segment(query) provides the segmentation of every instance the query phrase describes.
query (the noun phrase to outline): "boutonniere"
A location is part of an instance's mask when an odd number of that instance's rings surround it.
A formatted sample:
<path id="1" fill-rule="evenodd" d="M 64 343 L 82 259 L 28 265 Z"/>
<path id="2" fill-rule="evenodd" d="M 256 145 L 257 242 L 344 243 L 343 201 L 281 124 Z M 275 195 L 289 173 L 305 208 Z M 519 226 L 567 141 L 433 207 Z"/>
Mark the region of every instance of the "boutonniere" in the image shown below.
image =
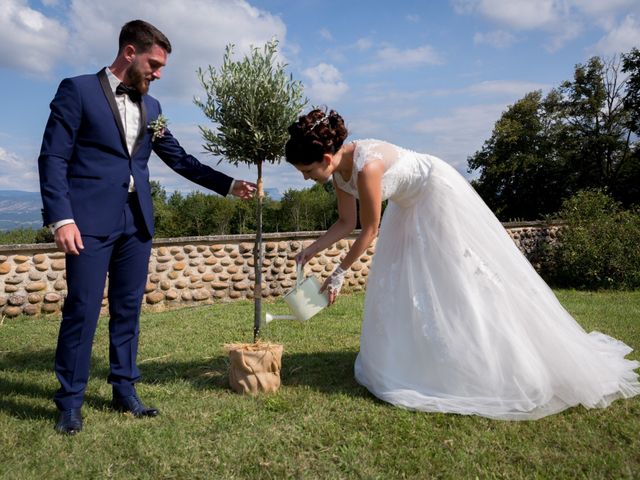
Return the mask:
<path id="1" fill-rule="evenodd" d="M 164 136 L 165 130 L 168 124 L 168 119 L 161 113 L 157 118 L 148 125 L 148 129 L 152 134 L 152 142 Z"/>

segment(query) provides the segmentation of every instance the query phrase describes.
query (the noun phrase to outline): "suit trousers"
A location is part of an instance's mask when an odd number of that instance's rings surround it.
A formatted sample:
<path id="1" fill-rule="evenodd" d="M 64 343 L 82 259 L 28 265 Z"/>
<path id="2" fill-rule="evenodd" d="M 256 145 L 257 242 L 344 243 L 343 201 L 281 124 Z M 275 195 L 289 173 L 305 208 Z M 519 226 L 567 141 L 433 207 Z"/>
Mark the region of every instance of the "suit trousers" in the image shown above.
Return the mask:
<path id="1" fill-rule="evenodd" d="M 88 380 L 92 345 L 103 298 L 105 283 L 108 274 L 109 328 L 109 352 L 110 370 L 108 381 L 112 386 L 114 398 L 135 394 L 134 384 L 141 378 L 136 363 L 139 333 L 139 317 L 147 276 L 152 239 L 146 228 L 136 194 L 129 194 L 117 229 L 107 237 L 82 236 L 84 248 L 78 256 L 66 255 L 66 268 L 68 295 L 65 299 L 55 358 L 55 372 L 61 387 L 55 394 L 54 401 L 60 410 L 81 407 Z"/>

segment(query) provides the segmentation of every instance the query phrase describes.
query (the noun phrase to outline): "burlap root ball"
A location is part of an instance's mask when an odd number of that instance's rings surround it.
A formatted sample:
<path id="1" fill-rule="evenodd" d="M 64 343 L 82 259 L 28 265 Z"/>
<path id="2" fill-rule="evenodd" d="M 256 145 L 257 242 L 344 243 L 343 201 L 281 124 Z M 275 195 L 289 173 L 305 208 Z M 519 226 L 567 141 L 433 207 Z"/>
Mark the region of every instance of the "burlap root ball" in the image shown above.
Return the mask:
<path id="1" fill-rule="evenodd" d="M 238 393 L 255 395 L 261 392 L 270 393 L 278 390 L 281 383 L 280 373 L 282 361 L 283 345 L 257 342 L 253 344 L 236 344 L 227 346 L 230 362 L 229 380 L 231 388 Z"/>

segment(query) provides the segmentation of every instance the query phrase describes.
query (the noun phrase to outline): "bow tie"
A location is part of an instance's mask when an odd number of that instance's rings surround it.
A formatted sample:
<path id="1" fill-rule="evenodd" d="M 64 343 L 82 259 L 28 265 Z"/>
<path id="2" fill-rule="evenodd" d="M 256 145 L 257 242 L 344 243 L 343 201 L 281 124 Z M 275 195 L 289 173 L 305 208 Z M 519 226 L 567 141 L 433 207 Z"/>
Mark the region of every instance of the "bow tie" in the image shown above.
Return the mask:
<path id="1" fill-rule="evenodd" d="M 129 97 L 132 102 L 137 103 L 141 100 L 141 95 L 139 91 L 134 87 L 128 86 L 121 83 L 116 87 L 116 95 L 121 95 L 125 94 Z"/>

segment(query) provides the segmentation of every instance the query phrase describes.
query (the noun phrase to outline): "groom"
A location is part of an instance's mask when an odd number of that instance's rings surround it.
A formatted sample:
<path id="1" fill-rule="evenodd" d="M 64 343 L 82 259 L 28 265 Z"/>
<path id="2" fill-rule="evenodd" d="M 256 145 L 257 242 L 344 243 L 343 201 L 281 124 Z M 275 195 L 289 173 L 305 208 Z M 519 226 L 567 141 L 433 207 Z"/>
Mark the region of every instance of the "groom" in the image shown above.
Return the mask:
<path id="1" fill-rule="evenodd" d="M 147 94 L 151 82 L 158 79 L 171 51 L 171 43 L 157 28 L 140 19 L 124 24 L 120 32 L 118 54 L 112 65 L 97 73 L 64 79 L 50 105 L 51 111 L 44 134 L 38 163 L 45 224 L 53 229 L 57 246 L 66 253 L 66 278 L 69 292 L 64 304 L 55 359 L 55 373 L 61 385 L 54 398 L 59 414 L 56 430 L 64 434 L 75 434 L 82 429 L 81 407 L 88 378 L 92 343 L 102 302 L 105 279 L 108 273 L 110 383 L 112 387 L 114 409 L 138 417 L 154 417 L 159 410 L 146 407 L 139 399 L 134 385 L 141 377 L 136 364 L 139 329 L 139 315 L 145 284 L 154 228 L 148 162 L 152 150 L 172 169 L 189 180 L 223 195 L 231 194 L 243 198 L 251 198 L 256 188 L 252 182 L 238 181 L 201 163 L 183 150 L 169 130 L 153 123 L 161 113 L 160 102 Z"/>

